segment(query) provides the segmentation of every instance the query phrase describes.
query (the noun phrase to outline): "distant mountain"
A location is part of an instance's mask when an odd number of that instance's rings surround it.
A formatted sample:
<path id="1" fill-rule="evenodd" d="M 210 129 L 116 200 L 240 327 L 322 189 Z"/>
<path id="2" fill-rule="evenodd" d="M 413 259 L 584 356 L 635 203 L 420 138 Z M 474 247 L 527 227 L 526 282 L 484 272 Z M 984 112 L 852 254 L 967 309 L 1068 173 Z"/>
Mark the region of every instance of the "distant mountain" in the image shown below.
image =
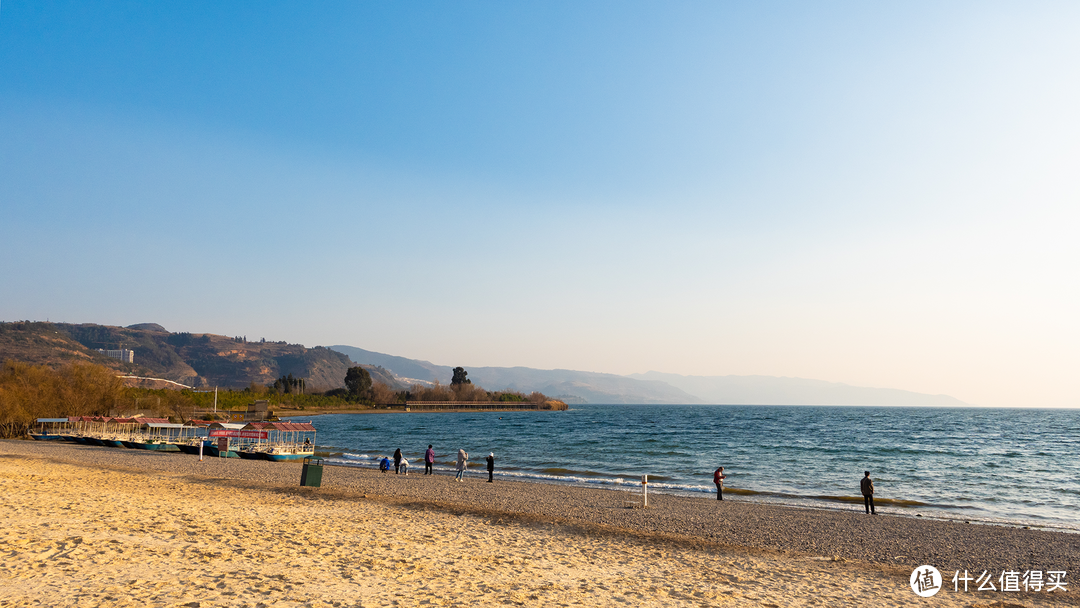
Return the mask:
<path id="1" fill-rule="evenodd" d="M 251 382 L 267 386 L 284 374 L 306 379 L 307 389 L 315 391 L 341 387 L 348 367 L 358 364 L 368 369 L 374 379 L 398 391 L 415 383 L 450 383 L 453 367 L 341 345 L 309 348 L 283 342 L 254 342 L 213 334 L 172 333 L 156 323 L 142 323 L 126 327 L 85 324 L 22 322 L 0 323 L 0 361 L 10 359 L 55 367 L 74 361 L 91 361 L 127 374 L 162 378 L 193 386 L 247 387 Z M 567 370 L 544 370 L 521 367 L 466 367 L 471 381 L 489 390 L 538 391 L 570 403 L 651 404 L 840 405 L 966 405 L 948 395 L 931 395 L 895 389 L 857 387 L 839 383 L 796 378 L 761 376 L 686 376 L 652 371 L 628 376 Z M 134 364 L 107 357 L 96 350 L 134 349 Z"/>
<path id="2" fill-rule="evenodd" d="M 568 402 L 618 404 L 630 403 L 784 405 L 965 405 L 961 401 L 946 395 L 928 395 L 904 390 L 860 387 L 818 380 L 764 376 L 687 376 L 654 372 L 626 376 L 566 370 L 544 370 L 521 367 L 465 367 L 471 381 L 489 390 L 539 391 L 548 395 L 557 395 Z M 328 348 L 348 355 L 354 362 L 380 366 L 394 374 L 402 384 L 438 382 L 448 384 L 452 376 L 452 367 L 336 344 Z"/>
<path id="3" fill-rule="evenodd" d="M 522 367 L 466 367 L 470 381 L 489 390 L 509 390 L 527 393 L 538 391 L 550 396 L 568 397 L 575 402 L 615 404 L 636 403 L 646 404 L 657 403 L 681 404 L 700 403 L 700 399 L 666 383 L 637 379 L 611 374 L 565 370 L 544 370 Z M 392 372 L 403 384 L 412 381 L 449 383 L 452 377 L 452 367 L 380 353 L 343 345 L 336 345 L 329 348 L 347 355 L 355 362 L 381 366 Z"/>
<path id="4" fill-rule="evenodd" d="M 663 382 L 681 389 L 700 398 L 703 402 L 717 404 L 776 405 L 966 405 L 961 401 L 946 395 L 931 395 L 896 389 L 859 387 L 839 383 L 788 377 L 758 376 L 689 376 L 651 371 L 643 374 L 631 374 L 633 378 Z"/>
<path id="5" fill-rule="evenodd" d="M 422 383 L 431 383 L 437 381 L 443 384 L 449 384 L 452 374 L 452 367 L 436 365 L 426 361 L 410 359 L 403 357 L 374 352 L 350 346 L 337 345 L 328 347 L 332 350 L 346 355 L 354 362 L 358 364 L 368 364 L 384 368 L 407 384 L 416 383 L 410 381 L 418 381 Z"/>
<path id="6" fill-rule="evenodd" d="M 159 324 L 155 323 L 141 323 L 127 326 L 127 329 L 144 330 L 162 332 L 169 333 L 164 327 Z"/>

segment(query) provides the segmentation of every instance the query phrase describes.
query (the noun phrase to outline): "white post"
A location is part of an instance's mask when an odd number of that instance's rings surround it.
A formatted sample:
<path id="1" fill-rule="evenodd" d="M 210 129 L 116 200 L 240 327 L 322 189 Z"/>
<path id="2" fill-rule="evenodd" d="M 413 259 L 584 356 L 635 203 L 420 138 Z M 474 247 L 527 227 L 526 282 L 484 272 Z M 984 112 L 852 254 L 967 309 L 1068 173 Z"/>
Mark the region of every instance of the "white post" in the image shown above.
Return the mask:
<path id="1" fill-rule="evenodd" d="M 203 458 L 204 440 L 200 439 L 199 442 L 199 461 L 202 462 Z"/>
<path id="2" fill-rule="evenodd" d="M 644 501 L 642 506 L 646 507 L 648 506 L 647 485 L 648 483 L 647 478 L 647 474 L 642 476 L 643 496 Z"/>

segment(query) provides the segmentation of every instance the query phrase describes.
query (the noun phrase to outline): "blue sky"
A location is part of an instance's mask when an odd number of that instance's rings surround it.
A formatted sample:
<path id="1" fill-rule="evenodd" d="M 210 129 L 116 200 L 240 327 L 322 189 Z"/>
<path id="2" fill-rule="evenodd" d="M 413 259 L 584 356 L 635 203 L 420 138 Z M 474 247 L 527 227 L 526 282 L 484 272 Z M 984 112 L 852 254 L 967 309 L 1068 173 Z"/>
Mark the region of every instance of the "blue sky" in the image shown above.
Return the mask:
<path id="1" fill-rule="evenodd" d="M 793 376 L 952 395 L 973 404 L 1013 406 L 1078 406 L 1080 167 L 1080 7 L 1072 3 L 652 3 L 618 2 L 470 3 L 246 2 L 218 3 L 6 2 L 0 4 L 0 246 L 0 318 L 119 324 L 157 322 L 174 331 L 208 332 L 316 344 L 345 344 L 452 365 L 515 365 L 622 373 L 652 370 L 701 375 L 750 374 Z"/>

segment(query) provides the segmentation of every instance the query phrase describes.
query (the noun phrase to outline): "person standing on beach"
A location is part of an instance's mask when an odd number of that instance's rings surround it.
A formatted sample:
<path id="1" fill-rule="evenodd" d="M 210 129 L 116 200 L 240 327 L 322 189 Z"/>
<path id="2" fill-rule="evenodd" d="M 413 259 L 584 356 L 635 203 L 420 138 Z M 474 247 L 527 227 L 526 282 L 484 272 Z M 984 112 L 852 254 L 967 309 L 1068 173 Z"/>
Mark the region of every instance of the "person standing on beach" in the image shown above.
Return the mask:
<path id="1" fill-rule="evenodd" d="M 395 452 L 393 456 L 395 467 L 395 473 L 398 474 L 400 473 L 401 459 L 402 461 L 402 453 L 399 447 Z"/>
<path id="2" fill-rule="evenodd" d="M 493 473 L 495 466 L 494 462 L 495 462 L 493 453 L 489 453 L 489 455 L 486 459 L 487 463 L 487 468 L 489 475 L 488 483 L 493 483 Z"/>
<path id="3" fill-rule="evenodd" d="M 861 481 L 861 492 L 864 498 L 864 503 L 867 514 L 876 514 L 873 501 L 874 487 L 869 471 L 864 471 L 864 477 Z"/>
<path id="4" fill-rule="evenodd" d="M 724 473 L 724 467 L 720 466 L 714 473 L 714 483 L 717 489 L 717 500 L 723 501 L 723 480 L 727 477 Z"/>
<path id="5" fill-rule="evenodd" d="M 463 475 L 467 467 L 468 455 L 463 449 L 459 449 L 457 457 L 457 466 L 456 481 L 463 481 Z"/>
<path id="6" fill-rule="evenodd" d="M 409 461 L 403 457 L 401 461 L 401 469 L 403 473 L 407 476 L 408 475 L 408 471 Z"/>
<path id="7" fill-rule="evenodd" d="M 435 455 L 433 449 L 433 447 L 430 443 L 425 453 L 425 475 L 433 474 L 433 466 Z"/>

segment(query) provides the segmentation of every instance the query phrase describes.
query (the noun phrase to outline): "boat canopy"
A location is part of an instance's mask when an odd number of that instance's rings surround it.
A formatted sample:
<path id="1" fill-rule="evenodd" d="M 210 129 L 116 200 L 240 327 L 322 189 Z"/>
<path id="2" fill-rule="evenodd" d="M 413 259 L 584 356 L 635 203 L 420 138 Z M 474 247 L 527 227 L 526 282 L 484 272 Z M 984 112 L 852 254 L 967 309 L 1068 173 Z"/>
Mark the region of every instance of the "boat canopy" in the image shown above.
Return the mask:
<path id="1" fill-rule="evenodd" d="M 277 422 L 251 422 L 244 428 L 263 430 L 273 430 L 287 432 L 315 432 L 316 430 L 311 423 Z"/>
<path id="2" fill-rule="evenodd" d="M 245 425 L 242 423 L 232 423 L 214 422 L 209 425 L 208 428 L 213 429 L 225 429 L 238 430 L 244 428 Z"/>

